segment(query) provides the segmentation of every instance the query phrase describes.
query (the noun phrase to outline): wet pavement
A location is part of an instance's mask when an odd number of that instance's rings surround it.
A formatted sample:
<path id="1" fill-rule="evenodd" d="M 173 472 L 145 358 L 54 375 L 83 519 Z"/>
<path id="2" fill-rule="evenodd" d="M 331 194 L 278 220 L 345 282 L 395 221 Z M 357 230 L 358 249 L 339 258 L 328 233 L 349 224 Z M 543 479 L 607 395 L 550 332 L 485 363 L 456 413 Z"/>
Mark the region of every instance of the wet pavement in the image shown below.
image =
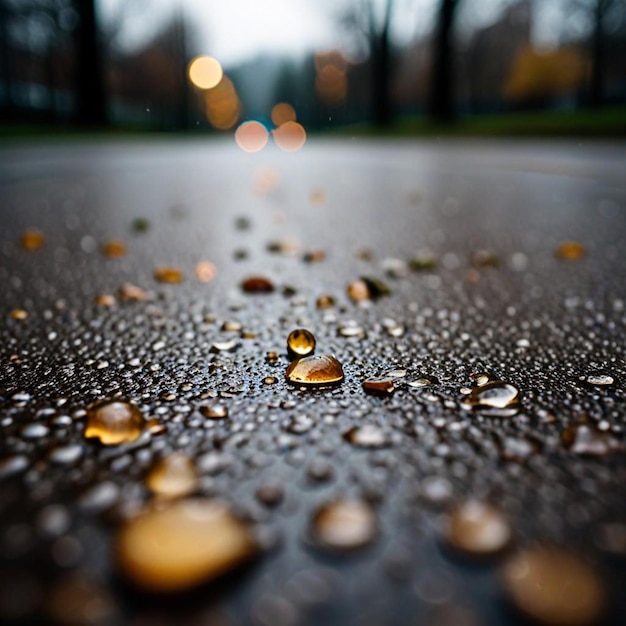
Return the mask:
<path id="1" fill-rule="evenodd" d="M 626 188 L 623 143 L 311 140 L 298 153 L 284 154 L 271 145 L 258 154 L 243 154 L 231 141 L 138 141 L 4 147 L 0 149 L 0 316 L 0 620 L 10 623 L 111 624 L 398 624 L 623 623 L 626 618 L 625 380 Z"/>

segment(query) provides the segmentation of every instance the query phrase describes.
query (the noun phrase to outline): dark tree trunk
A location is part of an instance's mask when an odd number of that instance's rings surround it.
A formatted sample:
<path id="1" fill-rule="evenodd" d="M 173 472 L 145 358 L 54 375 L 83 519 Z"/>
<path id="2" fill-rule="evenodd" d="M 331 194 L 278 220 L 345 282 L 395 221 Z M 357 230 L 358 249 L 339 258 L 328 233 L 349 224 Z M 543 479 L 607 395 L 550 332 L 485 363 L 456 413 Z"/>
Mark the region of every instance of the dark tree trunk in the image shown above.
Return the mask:
<path id="1" fill-rule="evenodd" d="M 594 21 L 591 48 L 591 71 L 589 101 L 590 106 L 595 108 L 604 105 L 604 89 L 605 43 L 604 20 L 609 3 L 609 0 L 596 0 L 593 17 Z"/>
<path id="2" fill-rule="evenodd" d="M 77 120 L 79 124 L 91 126 L 103 126 L 107 123 L 106 104 L 106 95 L 96 17 L 95 0 L 76 0 L 75 7 L 79 16 L 79 24 L 77 30 L 77 93 L 78 99 Z"/>
<path id="3" fill-rule="evenodd" d="M 392 119 L 392 109 L 390 88 L 391 78 L 391 56 L 389 36 L 390 23 L 392 11 L 393 0 L 387 0 L 383 25 L 379 33 L 377 32 L 374 23 L 370 27 L 371 34 L 372 68 L 372 115 L 374 124 L 382 127 L 391 125 Z"/>
<path id="4" fill-rule="evenodd" d="M 454 55 L 452 34 L 455 16 L 460 0 L 441 0 L 438 11 L 433 44 L 433 56 L 429 107 L 429 113 L 433 121 L 443 123 L 453 121 L 456 115 L 454 97 L 453 81 L 454 77 L 453 65 Z"/>

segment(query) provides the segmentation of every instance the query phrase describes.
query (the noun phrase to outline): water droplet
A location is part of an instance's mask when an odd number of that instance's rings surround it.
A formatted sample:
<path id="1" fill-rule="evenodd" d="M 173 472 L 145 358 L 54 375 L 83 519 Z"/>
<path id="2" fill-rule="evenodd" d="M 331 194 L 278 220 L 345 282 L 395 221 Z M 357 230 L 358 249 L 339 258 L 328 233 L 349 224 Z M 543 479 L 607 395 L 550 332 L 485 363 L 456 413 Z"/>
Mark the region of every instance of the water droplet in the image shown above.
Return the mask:
<path id="1" fill-rule="evenodd" d="M 625 447 L 622 441 L 619 440 L 608 432 L 603 432 L 599 430 L 594 426 L 582 423 L 583 424 L 573 424 L 567 427 L 561 434 L 561 440 L 564 446 L 574 453 L 584 456 L 608 456 L 615 453 L 621 453 L 625 451 Z"/>
<path id="2" fill-rule="evenodd" d="M 264 483 L 257 489 L 256 494 L 257 499 L 263 504 L 270 507 L 276 506 L 282 502 L 284 495 L 284 487 L 282 483 L 276 480 L 272 480 Z"/>
<path id="3" fill-rule="evenodd" d="M 125 576 L 136 585 L 150 592 L 174 592 L 184 590 L 212 580 L 232 570 L 255 555 L 259 551 L 250 528 L 235 516 L 223 503 L 206 499 L 195 499 L 175 502 L 163 509 L 150 509 L 129 522 L 120 531 L 117 543 L 118 563 Z"/>
<path id="4" fill-rule="evenodd" d="M 272 241 L 267 244 L 267 250 L 272 253 L 279 254 L 285 256 L 295 256 L 301 250 L 301 244 L 299 240 L 291 238 L 287 238 L 280 240 Z"/>
<path id="5" fill-rule="evenodd" d="M 290 354 L 295 357 L 301 357 L 310 355 L 314 352 L 316 344 L 315 336 L 308 330 L 303 328 L 299 328 L 290 333 L 287 339 L 287 347 Z"/>
<path id="6" fill-rule="evenodd" d="M 453 548 L 471 556 L 480 557 L 490 556 L 498 553 L 507 548 L 512 540 L 512 530 L 507 520 L 502 512 L 491 504 L 475 500 L 469 500 L 455 508 L 448 516 L 444 532 L 447 543 Z"/>
<path id="7" fill-rule="evenodd" d="M 124 300 L 137 301 L 141 301 L 147 299 L 147 292 L 143 289 L 139 287 L 129 283 L 124 283 L 121 287 L 119 292 L 120 298 Z"/>
<path id="8" fill-rule="evenodd" d="M 27 457 L 23 455 L 11 455 L 0 460 L 0 480 L 23 473 L 29 467 L 29 461 Z"/>
<path id="9" fill-rule="evenodd" d="M 219 404 L 215 404 L 213 405 L 204 405 L 198 408 L 201 414 L 209 419 L 214 420 L 220 420 L 228 418 L 229 412 L 227 406 Z"/>
<path id="10" fill-rule="evenodd" d="M 111 240 L 103 243 L 102 250 L 104 255 L 110 258 L 119 258 L 125 256 L 126 252 L 126 246 L 122 241 L 118 240 Z"/>
<path id="11" fill-rule="evenodd" d="M 351 551 L 360 549 L 370 544 L 376 539 L 378 532 L 378 526 L 375 511 L 364 500 L 343 498 L 323 505 L 316 510 L 312 518 L 310 530 L 311 537 L 318 546 L 333 551 Z"/>
<path id="12" fill-rule="evenodd" d="M 21 246 L 25 249 L 31 251 L 38 250 L 43 246 L 45 239 L 44 234 L 38 230 L 32 229 L 24 232 L 21 238 Z"/>
<path id="13" fill-rule="evenodd" d="M 211 345 L 211 352 L 229 352 L 234 350 L 240 346 L 240 339 L 237 337 L 233 337 L 222 340 L 218 340 L 214 341 Z"/>
<path id="14" fill-rule="evenodd" d="M 354 320 L 348 320 L 341 322 L 336 333 L 340 336 L 350 338 L 352 337 L 363 338 L 365 337 L 365 331 L 363 327 Z"/>
<path id="15" fill-rule="evenodd" d="M 265 356 L 265 359 L 269 364 L 274 365 L 278 363 L 280 359 L 280 356 L 278 352 L 272 351 L 268 351 Z"/>
<path id="16" fill-rule="evenodd" d="M 517 414 L 521 408 L 520 393 L 518 389 L 512 384 L 501 381 L 490 381 L 473 388 L 468 396 L 463 399 L 464 408 L 468 408 L 487 416 L 502 417 L 511 417 Z"/>
<path id="17" fill-rule="evenodd" d="M 435 258 L 427 256 L 423 256 L 414 258 L 409 261 L 409 266 L 411 270 L 416 271 L 422 271 L 433 270 L 437 267 L 437 262 Z"/>
<path id="18" fill-rule="evenodd" d="M 191 459 L 185 454 L 181 452 L 176 452 L 160 459 L 153 467 L 148 475 L 146 482 L 147 486 L 154 494 L 168 498 L 176 498 L 188 495 L 194 491 L 198 485 L 198 480 L 195 467 Z"/>
<path id="19" fill-rule="evenodd" d="M 147 219 L 143 218 L 135 218 L 133 221 L 131 226 L 133 231 L 137 233 L 143 233 L 147 232 L 150 228 L 150 223 Z"/>
<path id="20" fill-rule="evenodd" d="M 326 258 L 326 251 L 317 249 L 319 250 L 313 250 L 306 252 L 303 256 L 303 261 L 307 263 L 315 263 L 324 261 Z"/>
<path id="21" fill-rule="evenodd" d="M 592 385 L 601 386 L 606 386 L 614 384 L 614 378 L 609 375 L 597 374 L 595 375 L 588 375 L 586 378 L 586 382 Z"/>
<path id="22" fill-rule="evenodd" d="M 319 458 L 317 459 L 313 459 L 309 464 L 307 468 L 307 477 L 310 481 L 319 483 L 326 482 L 332 479 L 334 475 L 333 467 L 329 461 L 325 459 Z"/>
<path id="23" fill-rule="evenodd" d="M 77 444 L 62 446 L 50 450 L 49 457 L 50 461 L 59 465 L 71 465 L 83 456 L 83 450 L 81 446 Z"/>
<path id="24" fill-rule="evenodd" d="M 285 431 L 298 435 L 303 434 L 311 430 L 315 424 L 312 418 L 305 414 L 299 414 L 289 419 L 285 427 Z"/>
<path id="25" fill-rule="evenodd" d="M 241 283 L 242 290 L 247 293 L 272 293 L 275 289 L 273 283 L 267 278 L 260 276 L 254 276 L 246 279 Z"/>
<path id="26" fill-rule="evenodd" d="M 390 395 L 395 391 L 395 387 L 393 383 L 393 378 L 387 377 L 382 378 L 374 378 L 368 379 L 361 384 L 365 392 L 376 395 L 382 395 L 386 396 Z"/>
<path id="27" fill-rule="evenodd" d="M 12 319 L 19 320 L 23 320 L 27 319 L 28 315 L 27 311 L 23 309 L 14 309 L 10 312 L 10 316 Z"/>
<path id="28" fill-rule="evenodd" d="M 366 277 L 361 277 L 361 278 L 351 282 L 347 288 L 347 294 L 349 298 L 355 302 L 358 302 L 368 300 L 375 300 L 391 293 L 388 287 L 383 282 L 378 279 Z"/>
<path id="29" fill-rule="evenodd" d="M 105 445 L 115 445 L 134 441 L 142 434 L 146 421 L 137 407 L 125 401 L 115 400 L 106 400 L 90 406 L 87 410 L 87 423 L 84 433 L 85 438 L 95 438 Z"/>
<path id="30" fill-rule="evenodd" d="M 198 280 L 203 283 L 207 283 L 212 281 L 217 275 L 217 270 L 216 266 L 212 263 L 208 261 L 201 261 L 196 264 L 195 269 L 195 273 Z"/>
<path id="31" fill-rule="evenodd" d="M 512 556 L 507 562 L 503 570 L 503 579 L 505 590 L 511 602 L 522 614 L 536 622 L 543 624 L 557 626 L 584 626 L 598 623 L 606 608 L 606 594 L 601 580 L 597 573 L 576 555 L 559 548 L 537 546 L 522 550 Z"/>
<path id="32" fill-rule="evenodd" d="M 409 386 L 415 388 L 420 388 L 431 385 L 437 384 L 437 380 L 432 378 L 419 378 L 415 380 L 408 383 Z"/>
<path id="33" fill-rule="evenodd" d="M 555 254 L 559 259 L 568 261 L 579 260 L 585 257 L 586 253 L 586 250 L 583 244 L 575 241 L 567 241 L 560 244 L 556 249 Z"/>
<path id="34" fill-rule="evenodd" d="M 267 385 L 272 385 L 277 383 L 278 381 L 278 379 L 276 377 L 272 376 L 268 376 L 263 379 L 263 383 Z"/>
<path id="35" fill-rule="evenodd" d="M 286 376 L 287 381 L 294 384 L 315 386 L 330 385 L 342 382 L 344 378 L 344 374 L 341 364 L 334 355 L 307 356 L 293 362 L 287 367 Z"/>
<path id="36" fill-rule="evenodd" d="M 365 448 L 381 448 L 389 446 L 389 440 L 384 430 L 377 426 L 369 424 L 354 427 L 343 434 L 344 439 L 355 446 Z"/>
<path id="37" fill-rule="evenodd" d="M 100 306 L 104 306 L 108 307 L 115 306 L 116 302 L 116 298 L 110 294 L 99 294 L 96 298 L 96 304 Z"/>
<path id="38" fill-rule="evenodd" d="M 165 266 L 155 267 L 153 274 L 155 279 L 159 282 L 173 284 L 182 282 L 183 277 L 182 272 L 178 269 L 173 267 Z"/>
<path id="39" fill-rule="evenodd" d="M 316 300 L 316 307 L 319 309 L 323 309 L 332 308 L 335 304 L 335 300 L 333 296 L 329 294 L 321 294 Z"/>

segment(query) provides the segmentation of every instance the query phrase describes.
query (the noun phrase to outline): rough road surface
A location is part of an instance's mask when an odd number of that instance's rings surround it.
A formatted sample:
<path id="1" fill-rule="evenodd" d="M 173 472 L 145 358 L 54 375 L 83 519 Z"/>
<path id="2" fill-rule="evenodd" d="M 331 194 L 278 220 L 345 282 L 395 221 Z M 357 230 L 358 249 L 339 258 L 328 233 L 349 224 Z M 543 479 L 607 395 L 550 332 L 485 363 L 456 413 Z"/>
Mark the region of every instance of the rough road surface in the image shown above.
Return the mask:
<path id="1" fill-rule="evenodd" d="M 625 145 L 569 142 L 385 142 L 310 140 L 299 153 L 285 154 L 270 146 L 258 154 L 244 154 L 232 143 L 158 141 L 10 147 L 0 149 L 0 620 L 7 623 L 116 624 L 342 624 L 507 624 L 544 615 L 520 590 L 520 567 L 507 579 L 506 565 L 539 546 L 561 546 L 583 570 L 579 576 L 546 553 L 557 578 L 576 577 L 546 622 L 574 624 L 570 608 L 580 602 L 579 617 L 615 625 L 626 621 L 625 394 L 626 208 Z M 215 557 L 200 530 L 186 537 L 206 550 L 206 580 L 175 594 L 139 592 L 118 556 L 120 531 L 144 509 L 177 506 L 157 499 L 148 479 L 156 462 L 176 451 L 188 455 L 192 487 L 178 490 L 183 497 L 226 503 L 224 523 L 251 533 L 255 556 L 239 568 L 236 553 L 215 579 Z M 287 334 L 302 327 L 316 335 L 316 355 L 334 354 L 343 367 L 344 382 L 320 389 L 288 384 Z M 85 438 L 88 406 L 113 397 L 133 402 L 148 422 L 138 439 L 114 446 Z M 240 283 L 251 276 L 267 278 L 275 288 L 271 293 L 245 293 Z M 453 525 L 470 499 L 491 506 L 477 516 Z M 157 266 L 181 270 L 182 282 L 164 283 L 154 279 Z M 44 235 L 42 246 L 27 250 L 20 238 L 34 228 Z M 364 380 L 388 375 L 381 394 L 365 393 Z M 146 290 L 137 301 L 119 296 L 125 282 Z M 119 258 L 101 247 L 111 239 L 123 242 Z M 359 303 L 348 297 L 347 286 L 361 276 L 372 280 L 351 288 Z M 352 502 L 337 514 L 319 506 Z M 315 304 L 323 294 L 335 298 L 332 307 Z"/>

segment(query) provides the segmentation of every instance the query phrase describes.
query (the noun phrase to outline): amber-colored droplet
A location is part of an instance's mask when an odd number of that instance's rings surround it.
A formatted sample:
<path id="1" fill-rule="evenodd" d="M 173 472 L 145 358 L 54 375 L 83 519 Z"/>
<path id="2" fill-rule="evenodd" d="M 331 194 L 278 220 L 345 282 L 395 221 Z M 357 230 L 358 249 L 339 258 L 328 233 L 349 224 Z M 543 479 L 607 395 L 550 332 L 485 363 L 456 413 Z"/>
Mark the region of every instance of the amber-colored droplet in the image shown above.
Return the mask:
<path id="1" fill-rule="evenodd" d="M 116 299 L 114 295 L 108 294 L 99 294 L 96 298 L 96 304 L 100 306 L 104 306 L 109 307 L 116 305 Z"/>
<path id="2" fill-rule="evenodd" d="M 84 433 L 85 438 L 95 438 L 105 445 L 115 445 L 133 441 L 141 435 L 145 427 L 146 422 L 142 414 L 137 407 L 125 401 L 117 400 L 106 400 L 90 406 L 87 410 L 87 423 Z"/>
<path id="3" fill-rule="evenodd" d="M 323 309 L 332 308 L 335 304 L 335 299 L 332 295 L 326 294 L 322 294 L 317 298 L 316 303 L 316 307 L 319 309 Z"/>
<path id="4" fill-rule="evenodd" d="M 278 363 L 280 359 L 280 356 L 278 352 L 274 351 L 268 351 L 265 356 L 265 360 L 270 364 L 274 365 Z"/>
<path id="5" fill-rule="evenodd" d="M 245 279 L 241 284 L 242 290 L 247 293 L 269 293 L 273 292 L 275 288 L 272 282 L 267 278 L 260 276 L 255 276 Z"/>
<path id="6" fill-rule="evenodd" d="M 195 270 L 196 276 L 199 281 L 205 283 L 211 282 L 217 275 L 217 270 L 216 266 L 212 263 L 208 261 L 202 261 L 197 263 Z"/>
<path id="7" fill-rule="evenodd" d="M 269 385 L 277 384 L 278 380 L 276 377 L 272 376 L 268 376 L 263 379 L 264 384 Z"/>
<path id="8" fill-rule="evenodd" d="M 369 290 L 366 283 L 362 279 L 358 279 L 348 284 L 347 290 L 347 295 L 352 301 L 357 302 L 364 301 L 370 299 L 370 295 Z"/>
<path id="9" fill-rule="evenodd" d="M 267 245 L 267 251 L 285 256 L 294 256 L 298 254 L 302 247 L 301 243 L 298 239 L 290 238 L 280 239 L 282 240 L 270 241 Z"/>
<path id="10" fill-rule="evenodd" d="M 288 382 L 301 385 L 318 386 L 336 384 L 342 382 L 344 378 L 343 370 L 340 362 L 332 355 L 322 355 L 305 357 L 292 362 L 288 367 L 286 371 L 286 377 Z"/>
<path id="11" fill-rule="evenodd" d="M 209 419 L 214 420 L 219 420 L 226 419 L 229 414 L 228 407 L 224 405 L 220 404 L 215 404 L 211 405 L 204 405 L 199 408 L 201 414 Z"/>
<path id="12" fill-rule="evenodd" d="M 602 581 L 596 572 L 576 555 L 560 548 L 535 546 L 522 550 L 510 557 L 503 570 L 503 581 L 506 592 L 511 602 L 521 613 L 535 622 L 549 626 L 588 626 L 598 623 L 606 609 L 606 594 Z"/>
<path id="13" fill-rule="evenodd" d="M 154 268 L 154 278 L 159 282 L 173 284 L 181 282 L 183 278 L 182 272 L 178 269 L 173 267 L 163 266 Z"/>
<path id="14" fill-rule="evenodd" d="M 499 553 L 509 546 L 512 539 L 512 530 L 504 514 L 496 507 L 488 503 L 476 500 L 470 500 L 454 508 L 448 517 L 445 530 L 446 540 L 451 547 L 473 557 L 485 557 Z"/>
<path id="15" fill-rule="evenodd" d="M 27 319 L 28 315 L 27 311 L 23 309 L 13 309 L 10 313 L 11 318 L 17 320 L 23 320 Z"/>
<path id="16" fill-rule="evenodd" d="M 118 240 L 111 240 L 104 243 L 102 248 L 104 255 L 110 258 L 118 258 L 123 257 L 126 253 L 126 246 L 122 241 Z"/>
<path id="17" fill-rule="evenodd" d="M 303 261 L 307 263 L 315 263 L 324 261 L 326 258 L 326 252 L 323 250 L 312 250 L 305 253 L 303 257 Z"/>
<path id="18" fill-rule="evenodd" d="M 168 498 L 176 498 L 188 495 L 197 488 L 198 480 L 196 469 L 190 457 L 181 452 L 176 452 L 159 460 L 153 467 L 149 473 L 146 482 L 147 486 L 154 494 Z"/>
<path id="19" fill-rule="evenodd" d="M 586 250 L 583 244 L 575 241 L 565 241 L 558 246 L 555 252 L 557 258 L 568 261 L 579 260 L 586 256 Z"/>
<path id="20" fill-rule="evenodd" d="M 317 509 L 312 518 L 310 530 L 311 537 L 318 546 L 333 551 L 351 551 L 360 549 L 372 543 L 378 535 L 378 526 L 375 512 L 369 504 L 362 500 L 343 498 L 326 504 Z"/>
<path id="21" fill-rule="evenodd" d="M 24 232 L 21 238 L 21 246 L 25 249 L 31 251 L 38 250 L 43 246 L 45 239 L 44 234 L 38 230 L 32 229 Z"/>
<path id="22" fill-rule="evenodd" d="M 143 289 L 130 283 L 124 283 L 120 288 L 119 294 L 121 299 L 125 300 L 134 301 L 141 301 L 147 299 L 147 292 Z"/>
<path id="23" fill-rule="evenodd" d="M 287 347 L 291 355 L 295 357 L 303 357 L 311 354 L 315 351 L 316 341 L 315 336 L 309 330 L 302 328 L 293 330 L 288 336 L 287 341 Z"/>
<path id="24" fill-rule="evenodd" d="M 150 592 L 175 592 L 185 590 L 210 581 L 232 570 L 258 553 L 258 546 L 249 527 L 240 520 L 221 502 L 205 499 L 176 501 L 163 509 L 150 509 L 129 522 L 120 531 L 117 542 L 117 558 L 119 566 L 125 576 L 138 587 Z"/>
<path id="25" fill-rule="evenodd" d="M 365 392 L 376 395 L 391 395 L 395 390 L 392 378 L 372 378 L 363 382 L 362 386 Z"/>

